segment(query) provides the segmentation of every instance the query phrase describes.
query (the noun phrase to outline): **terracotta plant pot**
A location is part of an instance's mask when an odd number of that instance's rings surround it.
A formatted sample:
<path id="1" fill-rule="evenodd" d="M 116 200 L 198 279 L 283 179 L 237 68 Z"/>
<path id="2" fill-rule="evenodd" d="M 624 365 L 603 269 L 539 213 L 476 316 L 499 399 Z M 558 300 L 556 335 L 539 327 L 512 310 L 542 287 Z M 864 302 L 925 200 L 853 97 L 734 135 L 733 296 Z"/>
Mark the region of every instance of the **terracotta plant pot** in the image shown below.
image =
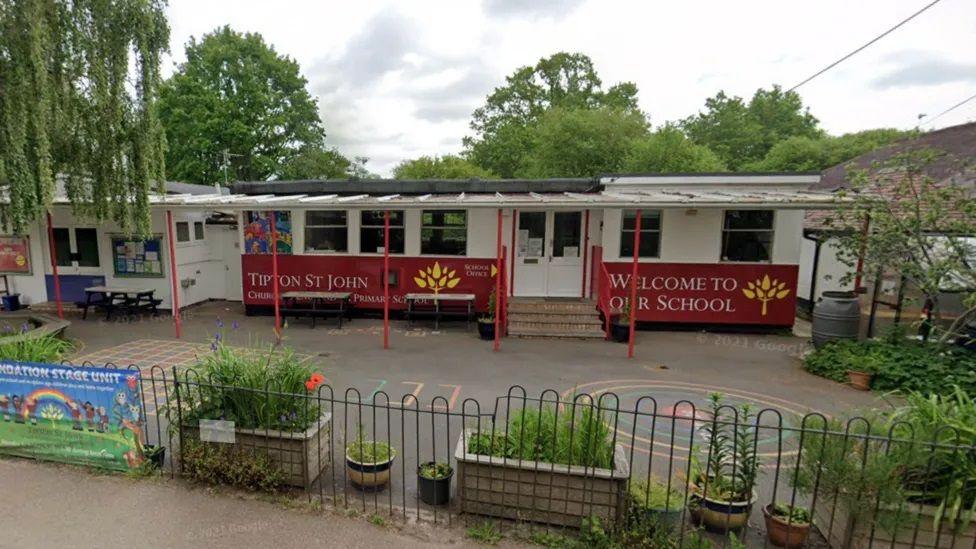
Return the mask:
<path id="1" fill-rule="evenodd" d="M 749 501 L 723 501 L 714 499 L 696 494 L 690 495 L 690 511 L 694 522 L 702 525 L 709 531 L 723 534 L 733 530 L 738 530 L 746 525 L 756 498 L 755 492 Z"/>
<path id="2" fill-rule="evenodd" d="M 874 374 L 870 373 L 850 370 L 847 373 L 850 384 L 853 388 L 864 391 L 869 391 L 871 387 L 871 383 Z"/>
<path id="3" fill-rule="evenodd" d="M 769 542 L 776 546 L 791 549 L 802 547 L 808 536 L 810 529 L 810 523 L 789 523 L 781 517 L 776 516 L 771 513 L 772 504 L 763 507 L 763 511 Z"/>

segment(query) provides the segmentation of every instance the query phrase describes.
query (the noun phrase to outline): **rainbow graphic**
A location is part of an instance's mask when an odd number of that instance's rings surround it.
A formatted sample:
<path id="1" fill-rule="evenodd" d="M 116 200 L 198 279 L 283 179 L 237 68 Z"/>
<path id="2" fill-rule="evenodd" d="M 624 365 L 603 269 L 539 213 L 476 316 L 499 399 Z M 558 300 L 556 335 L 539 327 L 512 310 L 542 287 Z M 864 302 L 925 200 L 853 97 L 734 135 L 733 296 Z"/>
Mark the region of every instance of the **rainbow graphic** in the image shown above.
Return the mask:
<path id="1" fill-rule="evenodd" d="M 52 400 L 64 406 L 69 413 L 70 407 L 74 400 L 62 392 L 55 389 L 47 388 L 40 388 L 25 396 L 24 403 L 28 402 L 32 400 L 39 405 L 42 400 L 50 401 Z M 29 412 L 26 406 L 22 406 L 22 415 L 28 420 Z"/>

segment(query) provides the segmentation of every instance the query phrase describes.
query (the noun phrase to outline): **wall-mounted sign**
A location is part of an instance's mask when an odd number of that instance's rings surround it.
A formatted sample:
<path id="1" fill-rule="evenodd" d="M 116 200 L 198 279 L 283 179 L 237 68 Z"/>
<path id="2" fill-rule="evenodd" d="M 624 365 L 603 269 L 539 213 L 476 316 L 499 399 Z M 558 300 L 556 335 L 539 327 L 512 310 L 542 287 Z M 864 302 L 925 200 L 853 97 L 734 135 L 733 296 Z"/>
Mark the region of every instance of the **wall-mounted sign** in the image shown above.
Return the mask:
<path id="1" fill-rule="evenodd" d="M 271 244 L 272 231 L 270 222 L 271 218 L 270 212 L 262 211 L 244 211 L 244 254 L 271 254 L 273 250 Z M 289 211 L 275 211 L 277 243 L 277 251 L 279 255 L 291 254 L 293 245 L 292 228 Z"/>
<path id="2" fill-rule="evenodd" d="M 638 265 L 636 318 L 640 321 L 713 324 L 746 324 L 791 326 L 795 321 L 798 266 L 766 264 L 712 264 L 642 263 Z M 612 308 L 619 309 L 629 300 L 632 263 L 628 262 L 606 263 L 610 279 Z"/>
<path id="3" fill-rule="evenodd" d="M 278 258 L 279 292 L 295 291 L 351 292 L 351 303 L 358 308 L 382 309 L 384 289 L 382 283 L 383 257 L 367 256 L 305 255 L 291 255 Z M 486 258 L 412 257 L 390 257 L 390 274 L 398 276 L 399 284 L 390 288 L 390 306 L 394 309 L 405 308 L 404 296 L 408 293 L 467 293 L 476 295 L 475 309 L 482 310 L 487 306 L 488 295 L 494 286 L 495 260 Z M 272 258 L 265 254 L 242 256 L 243 300 L 246 305 L 273 305 Z"/>
<path id="4" fill-rule="evenodd" d="M 112 243 L 114 272 L 117 277 L 164 277 L 163 267 L 162 240 L 161 234 L 144 240 L 133 239 L 120 236 L 112 236 Z"/>
<path id="5" fill-rule="evenodd" d="M 32 268 L 30 257 L 30 253 L 29 238 L 25 236 L 0 236 L 0 274 L 31 274 Z"/>

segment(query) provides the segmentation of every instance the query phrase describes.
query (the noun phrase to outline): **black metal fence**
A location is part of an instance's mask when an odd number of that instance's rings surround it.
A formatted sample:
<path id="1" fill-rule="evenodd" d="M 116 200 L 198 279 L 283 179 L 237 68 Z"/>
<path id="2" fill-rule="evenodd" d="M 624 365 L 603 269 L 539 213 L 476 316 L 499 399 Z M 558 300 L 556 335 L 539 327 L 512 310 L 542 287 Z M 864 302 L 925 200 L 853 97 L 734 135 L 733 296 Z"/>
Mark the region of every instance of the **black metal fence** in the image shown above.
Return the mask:
<path id="1" fill-rule="evenodd" d="M 964 443 L 973 435 L 954 427 L 863 417 L 840 421 L 817 414 L 802 415 L 725 400 L 659 402 L 653 395 L 577 394 L 547 390 L 535 395 L 516 385 L 488 404 L 469 399 L 454 403 L 441 396 L 422 403 L 411 393 L 396 399 L 381 390 L 370 395 L 314 384 L 304 393 L 216 384 L 191 370 L 154 368 L 141 370 L 145 443 L 168 448 L 163 472 L 206 480 L 262 485 L 261 473 L 273 472 L 271 483 L 305 494 L 310 500 L 386 519 L 472 525 L 491 520 L 500 528 L 532 527 L 571 533 L 595 517 L 604 529 L 623 533 L 649 522 L 670 530 L 678 547 L 700 542 L 704 526 L 711 533 L 704 536 L 717 546 L 767 547 L 773 534 L 795 547 L 976 547 L 972 516 L 976 503 L 976 447 Z M 258 462 L 248 470 L 229 465 L 235 457 Z"/>

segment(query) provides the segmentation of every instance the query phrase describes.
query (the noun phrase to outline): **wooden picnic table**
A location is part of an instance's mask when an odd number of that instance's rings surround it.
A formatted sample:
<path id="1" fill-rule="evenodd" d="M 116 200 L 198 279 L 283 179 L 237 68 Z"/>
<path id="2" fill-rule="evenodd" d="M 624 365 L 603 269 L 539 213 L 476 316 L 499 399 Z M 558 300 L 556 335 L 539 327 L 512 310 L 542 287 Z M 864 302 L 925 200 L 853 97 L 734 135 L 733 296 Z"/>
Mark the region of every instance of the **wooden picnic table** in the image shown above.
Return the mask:
<path id="1" fill-rule="evenodd" d="M 280 294 L 284 306 L 280 309 L 282 317 L 292 316 L 296 318 L 306 316 L 312 319 L 312 328 L 315 328 L 316 318 L 334 315 L 338 316 L 338 328 L 342 328 L 343 319 L 347 316 L 352 292 L 297 291 L 288 291 Z M 303 302 L 308 302 L 308 306 L 304 306 Z"/>
<path id="2" fill-rule="evenodd" d="M 439 329 L 439 321 L 444 316 L 464 316 L 466 323 L 466 327 L 470 327 L 470 322 L 474 312 L 474 303 L 476 298 L 475 294 L 409 293 L 404 296 L 407 303 L 407 316 L 408 324 L 412 323 L 414 317 L 433 317 L 435 329 Z M 433 304 L 431 309 L 418 308 L 418 306 L 429 302 Z M 447 305 L 446 309 L 441 305 Z"/>
<path id="3" fill-rule="evenodd" d="M 158 316 L 158 306 L 162 301 L 154 297 L 155 290 L 150 288 L 136 288 L 101 286 L 85 287 L 86 298 L 84 302 L 76 303 L 83 311 L 83 319 L 87 318 L 88 309 L 92 307 L 106 310 L 106 320 L 111 319 L 112 313 L 117 310 L 123 310 L 130 314 L 134 314 L 138 312 L 148 312 Z"/>

